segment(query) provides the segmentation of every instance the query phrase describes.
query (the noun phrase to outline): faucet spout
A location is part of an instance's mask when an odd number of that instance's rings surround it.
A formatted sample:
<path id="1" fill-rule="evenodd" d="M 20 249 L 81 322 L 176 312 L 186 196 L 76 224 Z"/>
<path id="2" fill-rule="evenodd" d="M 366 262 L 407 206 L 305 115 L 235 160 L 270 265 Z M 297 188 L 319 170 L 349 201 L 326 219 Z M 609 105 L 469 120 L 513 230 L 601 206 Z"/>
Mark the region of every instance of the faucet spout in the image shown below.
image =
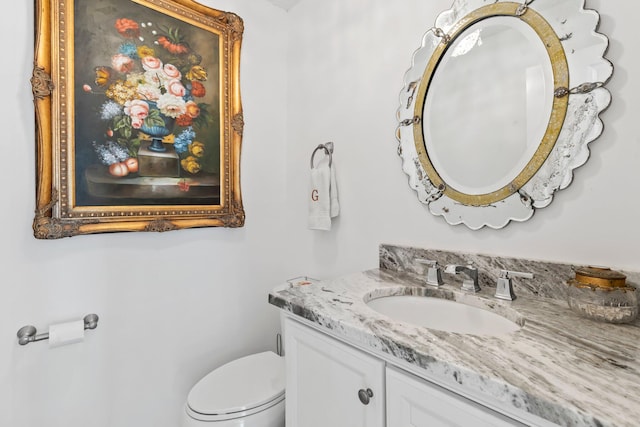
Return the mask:
<path id="1" fill-rule="evenodd" d="M 478 270 L 471 265 L 466 265 L 447 264 L 445 268 L 445 272 L 452 274 L 456 274 L 460 272 L 469 272 L 474 270 Z"/>
<path id="2" fill-rule="evenodd" d="M 460 265 L 450 264 L 445 267 L 445 272 L 452 274 L 464 273 L 470 278 L 464 280 L 462 284 L 461 289 L 465 291 L 474 292 L 474 293 L 480 291 L 480 288 L 478 282 L 478 269 L 470 264 L 468 265 Z"/>

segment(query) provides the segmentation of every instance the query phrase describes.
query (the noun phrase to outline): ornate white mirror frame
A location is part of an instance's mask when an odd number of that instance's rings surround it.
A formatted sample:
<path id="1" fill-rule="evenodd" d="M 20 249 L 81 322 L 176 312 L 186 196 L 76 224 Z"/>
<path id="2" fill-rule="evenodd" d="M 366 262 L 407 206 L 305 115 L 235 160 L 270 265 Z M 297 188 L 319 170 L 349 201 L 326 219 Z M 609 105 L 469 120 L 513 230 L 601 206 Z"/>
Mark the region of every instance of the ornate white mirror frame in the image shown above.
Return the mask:
<path id="1" fill-rule="evenodd" d="M 442 216 L 451 225 L 463 224 L 474 230 L 487 226 L 498 230 L 512 221 L 528 221 L 536 209 L 549 206 L 556 191 L 566 188 L 572 181 L 574 169 L 584 164 L 589 158 L 588 144 L 602 134 L 603 125 L 598 115 L 610 104 L 611 96 L 603 86 L 612 75 L 613 67 L 604 57 L 608 44 L 607 37 L 597 32 L 599 16 L 596 11 L 584 9 L 584 0 L 527 0 L 523 3 L 482 0 L 455 0 L 451 8 L 438 16 L 435 26 L 424 35 L 421 47 L 414 53 L 411 67 L 405 75 L 398 113 L 398 151 L 411 187 L 434 215 Z M 502 100 L 501 92 L 513 92 L 513 87 L 503 89 L 503 78 L 489 84 L 477 74 L 489 75 L 504 62 L 505 56 L 486 61 L 485 70 L 467 69 L 463 80 L 459 74 L 460 55 L 474 58 L 470 51 L 500 54 L 489 50 L 491 36 L 497 34 L 504 38 L 509 30 L 508 37 L 532 40 L 530 48 L 545 59 L 539 68 L 546 78 L 522 91 L 525 96 L 518 95 L 527 106 L 524 113 L 512 105 L 490 101 Z M 517 162 L 510 172 L 486 185 L 462 184 L 464 180 L 474 183 L 480 170 L 501 169 L 500 152 L 510 150 L 520 134 L 534 143 L 524 142 Z M 536 129 L 507 129 L 507 122 L 521 123 L 531 116 L 532 106 L 541 106 L 539 115 L 544 123 Z M 474 92 L 479 92 L 484 102 L 495 109 L 479 110 L 476 103 L 467 102 Z M 458 170 L 449 170 L 459 163 L 469 169 L 459 181 L 454 177 L 462 173 Z M 457 132 L 463 124 L 475 122 L 480 128 Z M 486 130 L 502 135 L 502 140 L 486 147 L 493 138 Z M 456 82 L 479 78 L 477 85 L 465 86 Z M 518 73 L 519 68 L 505 68 L 507 77 Z M 453 84 L 442 90 L 448 75 Z M 481 158 L 483 163 L 475 171 L 474 162 Z M 533 100 L 535 91 L 546 98 Z M 467 104 L 473 105 L 465 116 L 463 110 Z M 509 109 L 519 116 L 509 118 Z M 514 55 L 503 52 L 511 62 Z M 446 160 L 459 158 L 464 162 Z"/>

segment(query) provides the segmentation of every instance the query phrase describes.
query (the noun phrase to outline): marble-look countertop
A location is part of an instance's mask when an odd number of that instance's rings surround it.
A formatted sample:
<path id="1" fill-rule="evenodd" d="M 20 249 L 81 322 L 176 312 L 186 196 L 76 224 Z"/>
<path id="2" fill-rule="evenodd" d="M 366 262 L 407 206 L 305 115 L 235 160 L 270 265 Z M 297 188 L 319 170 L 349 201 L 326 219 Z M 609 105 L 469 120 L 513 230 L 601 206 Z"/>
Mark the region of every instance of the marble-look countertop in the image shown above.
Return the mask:
<path id="1" fill-rule="evenodd" d="M 455 390 L 464 390 L 475 396 L 485 396 L 488 401 L 498 402 L 500 406 L 526 412 L 563 426 L 640 426 L 640 321 L 631 324 L 617 325 L 594 321 L 580 317 L 569 309 L 565 301 L 521 294 L 515 301 L 503 301 L 493 298 L 494 289 L 485 286 L 479 294 L 464 293 L 449 281 L 438 291 L 426 286 L 412 274 L 384 269 L 374 269 L 304 286 L 288 285 L 274 289 L 269 296 L 270 303 L 284 310 L 309 321 L 348 342 L 418 368 L 428 379 Z M 488 309 L 524 325 L 518 332 L 500 336 L 478 336 L 444 332 L 395 321 L 370 309 L 364 302 L 376 297 L 399 294 L 433 295 Z"/>

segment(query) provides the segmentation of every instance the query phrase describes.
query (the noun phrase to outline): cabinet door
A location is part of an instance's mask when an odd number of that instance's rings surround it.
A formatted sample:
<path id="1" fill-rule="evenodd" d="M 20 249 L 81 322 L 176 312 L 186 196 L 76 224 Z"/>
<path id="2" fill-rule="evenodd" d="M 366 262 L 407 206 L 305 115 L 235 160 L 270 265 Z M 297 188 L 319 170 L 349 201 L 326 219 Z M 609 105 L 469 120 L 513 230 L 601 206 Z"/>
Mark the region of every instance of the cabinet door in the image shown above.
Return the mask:
<path id="1" fill-rule="evenodd" d="M 435 385 L 417 378 L 410 374 L 387 367 L 386 373 L 387 399 L 387 427 L 470 427 L 503 427 L 524 426 L 524 425 Z"/>
<path id="2" fill-rule="evenodd" d="M 384 380 L 384 362 L 329 337 L 290 319 L 285 319 L 286 401 L 286 427 L 384 427 L 384 407 L 385 403 Z"/>

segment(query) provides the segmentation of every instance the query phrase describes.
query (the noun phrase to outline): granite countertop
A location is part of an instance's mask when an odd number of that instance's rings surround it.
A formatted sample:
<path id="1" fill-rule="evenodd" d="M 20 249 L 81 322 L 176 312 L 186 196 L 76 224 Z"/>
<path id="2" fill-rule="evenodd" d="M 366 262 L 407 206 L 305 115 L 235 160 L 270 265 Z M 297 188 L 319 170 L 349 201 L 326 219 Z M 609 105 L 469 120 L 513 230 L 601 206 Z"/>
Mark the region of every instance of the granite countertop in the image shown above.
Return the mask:
<path id="1" fill-rule="evenodd" d="M 271 304 L 311 322 L 346 341 L 416 367 L 428 378 L 449 388 L 460 390 L 498 402 L 501 406 L 527 412 L 563 426 L 640 426 L 640 321 L 631 324 L 617 325 L 594 321 L 580 317 L 569 309 L 565 301 L 527 295 L 520 296 L 514 301 L 503 301 L 493 298 L 494 289 L 485 286 L 479 294 L 467 294 L 449 283 L 437 290 L 425 286 L 414 274 L 384 269 L 375 269 L 304 286 L 288 285 L 274 289 L 268 297 Z M 429 295 L 438 292 L 440 297 L 488 309 L 524 325 L 518 332 L 499 336 L 480 336 L 444 332 L 395 321 L 370 309 L 364 302 L 376 297 L 403 294 Z"/>

